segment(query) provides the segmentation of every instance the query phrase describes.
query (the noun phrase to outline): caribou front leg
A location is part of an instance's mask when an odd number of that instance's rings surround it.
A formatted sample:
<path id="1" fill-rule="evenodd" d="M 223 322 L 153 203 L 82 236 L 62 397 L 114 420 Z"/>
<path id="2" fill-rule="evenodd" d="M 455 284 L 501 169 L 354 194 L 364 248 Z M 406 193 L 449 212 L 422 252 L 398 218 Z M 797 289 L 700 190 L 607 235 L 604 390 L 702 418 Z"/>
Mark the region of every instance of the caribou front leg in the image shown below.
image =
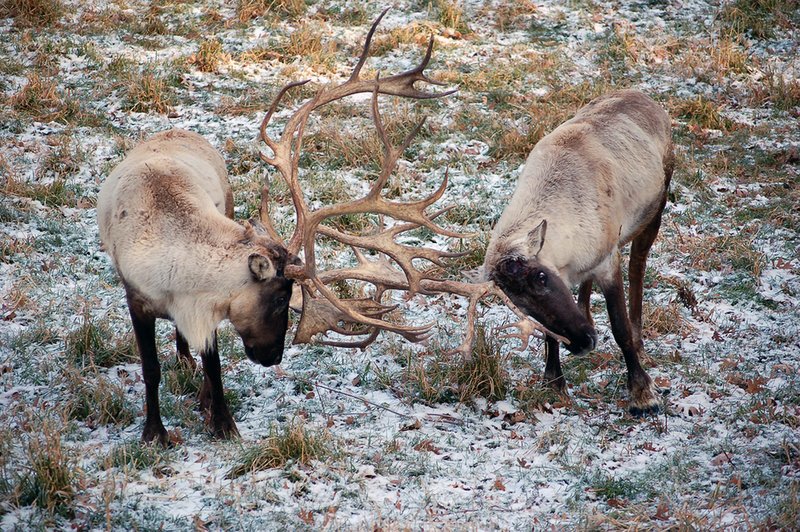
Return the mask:
<path id="1" fill-rule="evenodd" d="M 562 372 L 559 354 L 560 347 L 558 340 L 548 335 L 545 339 L 545 365 L 544 376 L 545 384 L 556 392 L 562 395 L 567 395 L 567 391 L 566 382 Z"/>
<path id="2" fill-rule="evenodd" d="M 208 416 L 208 423 L 214 438 L 229 439 L 240 436 L 225 399 L 221 376 L 221 366 L 219 357 L 217 337 L 215 332 L 211 345 L 201 352 L 204 374 L 204 383 L 200 393 L 201 405 Z M 211 397 L 207 403 L 204 397 Z"/>
<path id="3" fill-rule="evenodd" d="M 142 435 L 142 441 L 147 442 L 155 441 L 164 447 L 169 446 L 169 437 L 161 419 L 159 403 L 159 387 L 161 375 L 160 364 L 158 360 L 155 338 L 155 317 L 143 311 L 136 302 L 135 298 L 128 294 L 128 304 L 141 361 L 143 378 L 145 385 L 145 397 L 146 417 Z"/>
<path id="4" fill-rule="evenodd" d="M 638 417 L 659 413 L 659 404 L 651 378 L 641 366 L 639 358 L 639 349 L 635 340 L 632 326 L 627 311 L 625 300 L 621 271 L 617 260 L 611 279 L 605 280 L 600 283 L 607 305 L 613 335 L 622 352 L 627 368 L 630 399 L 629 410 L 632 415 Z"/>

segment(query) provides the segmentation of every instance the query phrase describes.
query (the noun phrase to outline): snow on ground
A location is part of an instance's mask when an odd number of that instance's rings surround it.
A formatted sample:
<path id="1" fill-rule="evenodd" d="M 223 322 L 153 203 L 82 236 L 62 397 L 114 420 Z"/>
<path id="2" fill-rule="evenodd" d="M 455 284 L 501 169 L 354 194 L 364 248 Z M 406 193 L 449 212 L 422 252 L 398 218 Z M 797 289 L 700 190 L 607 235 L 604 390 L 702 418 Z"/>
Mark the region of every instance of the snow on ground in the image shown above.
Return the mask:
<path id="1" fill-rule="evenodd" d="M 133 416 L 125 422 L 99 423 L 97 413 L 80 419 L 64 413 L 77 394 L 68 359 L 69 335 L 88 321 L 103 324 L 102 342 L 131 341 L 123 291 L 97 238 L 94 202 L 102 179 L 136 141 L 156 131 L 176 126 L 199 132 L 222 150 L 231 171 L 240 219 L 253 214 L 264 169 L 254 154 L 257 127 L 273 94 L 287 81 L 310 78 L 319 84 L 345 80 L 369 23 L 384 6 L 371 2 L 307 2 L 307 11 L 296 20 L 263 17 L 239 24 L 232 2 L 153 2 L 70 2 L 59 26 L 30 31 L 10 19 L 0 20 L 3 105 L 0 123 L 0 170 L 4 174 L 0 213 L 0 528 L 156 529 L 375 528 L 513 529 L 621 527 L 702 528 L 794 527 L 800 514 L 800 377 L 800 285 L 798 168 L 800 93 L 796 18 L 777 18 L 772 36 L 724 38 L 721 5 L 705 2 L 458 2 L 469 29 L 450 30 L 437 21 L 449 2 L 394 2 L 378 35 L 426 24 L 437 33 L 431 73 L 459 88 L 459 93 L 423 107 L 429 124 L 400 165 L 402 194 L 412 197 L 434 190 L 448 168 L 450 185 L 442 203 L 465 208 L 467 229 L 486 235 L 511 193 L 524 155 L 498 150 L 498 139 L 510 128 L 526 133 L 551 116 L 570 117 L 593 87 L 636 86 L 648 91 L 673 113 L 678 163 L 664 224 L 649 261 L 645 301 L 649 373 L 664 390 L 664 414 L 644 421 L 628 416 L 624 369 L 605 317 L 602 296 L 592 296 L 601 346 L 587 358 L 563 357 L 570 399 L 541 391 L 542 345 L 518 354 L 514 339 L 500 343 L 510 386 L 503 400 L 458 400 L 444 388 L 434 399 L 425 395 L 424 376 L 434 380 L 441 365 L 456 365 L 435 346 L 458 344 L 466 309 L 463 301 L 417 296 L 404 304 L 412 322 L 438 324 L 431 346 L 413 346 L 386 334 L 364 352 L 315 346 L 288 346 L 280 370 L 257 367 L 243 358 L 238 338 L 227 325 L 221 330 L 225 386 L 237 400 L 235 416 L 242 438 L 231 443 L 210 440 L 191 398 L 161 386 L 166 423 L 178 443 L 141 467 L 126 459 L 108 462 L 121 451 L 139 452 L 144 385 L 135 360 L 93 370 L 98 382 L 111 383 Z M 291 426 L 323 439 L 324 453 L 306 465 L 297 461 L 228 479 L 247 451 Z M 40 439 L 61 441 L 74 481 L 74 495 L 65 507 L 42 509 L 30 447 Z M 61 98 L 74 100 L 100 120 L 39 119 L 15 100 L 35 72 L 56 82 Z M 125 74 L 143 77 L 151 70 L 166 79 L 174 100 L 167 112 L 131 112 Z M 275 54 L 256 60 L 241 54 L 266 45 L 279 50 L 306 23 L 337 47 L 332 59 Z M 304 174 L 311 189 L 342 181 L 348 190 L 363 190 L 363 170 L 314 161 Z M 367 63 L 385 75 L 413 66 L 422 53 L 413 38 Z M 212 73 L 181 63 L 213 35 L 229 57 Z M 513 319 L 509 311 L 496 306 L 481 309 L 489 330 Z M 67 186 L 63 197 L 36 195 L 59 181 Z M 344 133 L 359 134 L 344 113 L 333 120 Z M 170 326 L 163 324 L 161 352 L 171 352 Z M 558 95 L 542 114 L 534 115 L 532 104 Z M 350 255 L 325 249 L 330 265 Z M 290 211 L 280 208 L 279 226 L 290 224 Z M 166 26 L 150 33 L 153 12 Z M 242 111 L 224 111 L 233 101 Z"/>

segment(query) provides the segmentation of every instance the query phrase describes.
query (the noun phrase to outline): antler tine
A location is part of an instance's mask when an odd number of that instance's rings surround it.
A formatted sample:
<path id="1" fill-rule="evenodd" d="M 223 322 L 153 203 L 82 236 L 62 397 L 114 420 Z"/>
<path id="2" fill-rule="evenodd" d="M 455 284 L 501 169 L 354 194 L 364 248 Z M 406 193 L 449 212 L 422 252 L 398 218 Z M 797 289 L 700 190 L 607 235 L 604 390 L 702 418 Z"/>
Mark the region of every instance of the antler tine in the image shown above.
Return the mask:
<path id="1" fill-rule="evenodd" d="M 366 61 L 373 36 L 379 24 L 390 8 L 386 7 L 373 23 L 366 37 L 364 46 L 361 54 L 355 68 L 354 68 L 348 81 L 358 82 L 361 69 Z"/>
<path id="2" fill-rule="evenodd" d="M 383 79 L 383 85 L 380 92 L 391 95 L 410 97 L 417 99 L 430 99 L 443 97 L 457 92 L 457 89 L 438 93 L 423 91 L 414 88 L 414 83 L 418 81 L 423 81 L 430 84 L 440 86 L 447 85 L 445 83 L 434 80 L 425 75 L 424 71 L 428 64 L 432 55 L 432 51 L 435 38 L 431 35 L 425 55 L 422 61 L 417 67 Z"/>
<path id="3" fill-rule="evenodd" d="M 269 185 L 263 185 L 261 193 L 261 199 L 259 209 L 259 217 L 270 238 L 284 246 L 284 243 L 282 239 L 275 229 L 269 212 Z"/>
<path id="4" fill-rule="evenodd" d="M 268 159 L 266 157 L 262 152 L 261 156 L 262 160 L 272 165 L 277 155 L 276 147 L 279 145 L 266 134 L 266 128 L 284 95 L 291 89 L 295 87 L 304 85 L 311 80 L 304 80 L 289 83 L 282 88 L 272 102 L 260 126 L 260 139 L 268 145 L 273 151 L 273 157 Z"/>

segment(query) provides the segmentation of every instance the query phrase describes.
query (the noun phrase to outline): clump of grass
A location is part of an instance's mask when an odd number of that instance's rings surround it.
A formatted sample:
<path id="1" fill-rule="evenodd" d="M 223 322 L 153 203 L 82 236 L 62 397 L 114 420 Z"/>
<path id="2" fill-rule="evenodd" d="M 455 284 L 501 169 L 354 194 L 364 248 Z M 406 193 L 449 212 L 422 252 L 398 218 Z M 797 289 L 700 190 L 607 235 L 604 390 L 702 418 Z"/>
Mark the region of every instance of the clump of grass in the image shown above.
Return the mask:
<path id="1" fill-rule="evenodd" d="M 83 313 L 82 322 L 80 327 L 68 333 L 65 339 L 65 353 L 68 360 L 77 367 L 102 367 L 109 368 L 117 365 L 133 363 L 139 360 L 133 336 L 129 333 L 120 337 L 113 329 L 107 319 L 93 318 L 88 310 Z"/>
<path id="2" fill-rule="evenodd" d="M 494 17 L 493 22 L 494 27 L 502 32 L 512 29 L 523 29 L 527 23 L 528 16 L 535 12 L 536 8 L 535 4 L 529 0 L 517 0 L 513 2 L 501 3 L 488 9 Z"/>
<path id="3" fill-rule="evenodd" d="M 123 108 L 128 111 L 146 113 L 154 112 L 164 114 L 169 112 L 174 101 L 174 96 L 166 79 L 149 71 L 131 75 L 123 83 Z"/>
<path id="4" fill-rule="evenodd" d="M 165 388 L 173 394 L 178 396 L 197 395 L 203 383 L 203 373 L 201 367 L 192 365 L 181 357 L 176 356 L 163 366 L 163 380 Z"/>
<path id="5" fill-rule="evenodd" d="M 466 22 L 465 12 L 463 8 L 458 0 L 436 0 L 434 2 L 438 12 L 438 21 L 445 27 L 460 33 L 464 34 L 470 31 L 469 27 Z"/>
<path id="6" fill-rule="evenodd" d="M 395 49 L 402 44 L 416 44 L 420 46 L 426 46 L 431 34 L 437 34 L 441 32 L 441 26 L 435 23 L 427 22 L 415 22 L 390 30 L 388 34 L 384 34 L 376 35 L 371 45 L 370 50 L 371 55 L 378 57 L 384 55 L 390 51 Z"/>
<path id="7" fill-rule="evenodd" d="M 476 330 L 476 338 L 471 360 L 466 361 L 458 357 L 448 357 L 438 349 L 427 354 L 418 354 L 406 353 L 400 362 L 404 367 L 399 376 L 384 375 L 379 378 L 396 392 L 412 402 L 419 401 L 426 404 L 467 402 L 476 397 L 483 397 L 491 401 L 504 399 L 508 390 L 508 376 L 505 366 L 507 361 L 505 356 L 501 355 L 497 340 L 487 335 L 483 326 L 479 324 Z"/>
<path id="8" fill-rule="evenodd" d="M 34 72 L 28 75 L 26 83 L 20 91 L 9 98 L 8 102 L 15 110 L 41 122 L 49 122 L 53 121 L 66 122 L 74 121 L 80 117 L 82 111 L 79 102 L 73 98 L 62 96 L 54 79 L 43 78 Z"/>
<path id="9" fill-rule="evenodd" d="M 733 122 L 722 116 L 720 106 L 700 95 L 695 98 L 683 99 L 675 99 L 668 102 L 673 116 L 686 120 L 690 126 L 696 126 L 705 129 L 714 129 L 726 132 L 733 128 Z"/>
<path id="10" fill-rule="evenodd" d="M 735 0 L 724 5 L 718 15 L 722 33 L 726 35 L 740 35 L 747 34 L 758 39 L 768 39 L 774 36 L 774 31 L 776 27 L 789 28 L 797 25 L 800 20 L 798 13 L 800 6 L 796 0 Z"/>
<path id="11" fill-rule="evenodd" d="M 333 454 L 332 440 L 328 432 L 322 431 L 315 431 L 307 429 L 302 422 L 292 422 L 281 429 L 271 428 L 269 436 L 255 445 L 245 450 L 238 459 L 238 464 L 232 467 L 225 476 L 229 479 L 237 478 L 246 474 L 284 466 L 291 462 L 307 465 L 313 460 L 321 460 Z"/>
<path id="12" fill-rule="evenodd" d="M 140 441 L 114 446 L 101 463 L 102 469 L 109 469 L 115 467 L 131 471 L 139 471 L 160 465 L 170 457 L 170 451 L 158 445 L 145 444 Z"/>
<path id="13" fill-rule="evenodd" d="M 336 48 L 336 42 L 332 40 L 323 43 L 321 32 L 313 24 L 302 22 L 290 35 L 288 41 L 277 45 L 275 50 L 285 62 L 300 56 L 314 67 L 326 69 L 333 67 Z"/>
<path id="14" fill-rule="evenodd" d="M 766 262 L 764 254 L 754 248 L 752 240 L 745 234 L 702 237 L 688 243 L 687 253 L 690 259 L 691 268 L 706 271 L 721 271 L 729 269 L 736 271 L 748 273 L 753 279 L 758 279 Z"/>
<path id="15" fill-rule="evenodd" d="M 79 172 L 82 164 L 86 158 L 85 152 L 74 142 L 74 138 L 69 134 L 65 134 L 57 137 L 50 143 L 52 146 L 36 170 L 36 177 L 40 179 L 50 177 L 60 180 L 65 183 L 68 177 Z"/>
<path id="16" fill-rule="evenodd" d="M 0 3 L 0 16 L 13 18 L 16 24 L 25 27 L 32 27 L 41 28 L 55 25 L 65 13 L 66 9 L 64 3 L 60 0 L 3 0 Z"/>
<path id="17" fill-rule="evenodd" d="M 236 7 L 236 14 L 238 19 L 241 23 L 245 23 L 255 18 L 270 15 L 276 18 L 281 19 L 297 20 L 305 14 L 306 10 L 306 5 L 305 0 L 239 0 Z"/>
<path id="18" fill-rule="evenodd" d="M 775 109 L 781 111 L 790 111 L 800 106 L 800 80 L 794 79 L 785 75 L 781 72 L 777 72 L 771 69 L 767 69 L 763 78 L 758 82 L 751 86 L 753 93 L 751 98 L 754 105 L 762 105 L 768 101 Z"/>
<path id="19" fill-rule="evenodd" d="M 198 51 L 190 56 L 188 60 L 189 64 L 195 67 L 202 72 L 216 72 L 220 65 L 230 59 L 229 55 L 224 52 L 222 43 L 219 39 L 213 38 L 202 41 L 200 45 Z"/>
<path id="20" fill-rule="evenodd" d="M 62 178 L 58 178 L 49 183 L 32 183 L 19 180 L 12 175 L 8 175 L 0 186 L 0 190 L 5 194 L 33 199 L 38 201 L 45 205 L 52 206 L 75 206 L 76 202 L 76 195 L 74 190 L 67 185 L 66 181 Z"/>
<path id="21" fill-rule="evenodd" d="M 102 425 L 111 425 L 126 426 L 132 423 L 136 418 L 136 411 L 126 399 L 125 389 L 122 385 L 112 382 L 95 369 L 84 372 L 74 369 L 66 369 L 64 373 L 69 399 L 65 405 L 65 412 L 68 418 L 83 421 L 91 426 Z"/>
<path id="22" fill-rule="evenodd" d="M 22 505 L 35 505 L 44 509 L 52 515 L 70 516 L 73 512 L 73 503 L 82 483 L 83 472 L 77 467 L 75 457 L 62 444 L 60 431 L 53 421 L 47 420 L 41 422 L 41 430 L 29 439 L 26 451 L 26 456 L 29 469 L 26 475 L 20 477 L 14 491 L 15 503 Z"/>
<path id="23" fill-rule="evenodd" d="M 643 328 L 642 335 L 646 338 L 653 339 L 665 334 L 677 334 L 684 337 L 688 335 L 692 327 L 682 316 L 678 303 L 675 300 L 665 304 L 656 305 L 645 302 L 643 308 L 643 318 L 642 316 Z"/>
<path id="24" fill-rule="evenodd" d="M 506 358 L 501 355 L 498 341 L 495 336 L 487 335 L 484 325 L 476 325 L 476 341 L 472 351 L 472 359 L 456 367 L 456 381 L 458 385 L 460 402 L 465 402 L 474 397 L 479 396 L 491 401 L 497 401 L 505 398 L 508 390 L 508 374 L 505 368 Z"/>

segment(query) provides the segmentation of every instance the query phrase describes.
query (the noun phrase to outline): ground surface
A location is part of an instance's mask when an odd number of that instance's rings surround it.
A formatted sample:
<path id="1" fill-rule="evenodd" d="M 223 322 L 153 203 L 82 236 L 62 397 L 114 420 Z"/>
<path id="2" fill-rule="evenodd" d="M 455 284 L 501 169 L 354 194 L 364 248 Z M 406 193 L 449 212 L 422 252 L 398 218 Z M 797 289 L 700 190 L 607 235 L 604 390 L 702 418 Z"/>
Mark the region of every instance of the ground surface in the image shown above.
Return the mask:
<path id="1" fill-rule="evenodd" d="M 794 1 L 684 2 L 392 2 L 366 70 L 391 74 L 418 61 L 429 34 L 436 35 L 431 74 L 460 91 L 444 100 L 410 106 L 387 99 L 383 104 L 390 123 L 405 129 L 413 117 L 427 115 L 429 121 L 393 178 L 394 194 L 411 198 L 433 191 L 449 168 L 450 185 L 441 205 L 458 204 L 445 222 L 480 234 L 472 243 L 437 240 L 437 245 L 473 250 L 461 267 L 479 265 L 489 231 L 511 193 L 521 164 L 533 143 L 593 97 L 615 87 L 640 87 L 664 105 L 673 118 L 678 163 L 662 230 L 649 262 L 645 289 L 645 323 L 649 373 L 666 392 L 661 416 L 643 421 L 628 417 L 624 370 L 598 295 L 592 300 L 601 341 L 594 354 L 564 359 L 570 399 L 543 391 L 541 343 L 520 354 L 515 340 L 495 340 L 477 386 L 442 348 L 456 344 L 463 326 L 464 301 L 417 296 L 406 304 L 411 322 L 438 321 L 431 346 L 411 346 L 387 334 L 364 352 L 309 346 L 288 346 L 280 372 L 249 364 L 233 331 L 222 328 L 224 380 L 242 438 L 232 443 L 211 440 L 194 402 L 198 377 L 175 365 L 169 325 L 160 328 L 165 369 L 161 394 L 165 421 L 177 445 L 164 451 L 141 445 L 143 387 L 121 286 L 98 240 L 94 205 L 101 180 L 137 140 L 174 125 L 201 133 L 223 152 L 232 178 L 238 219 L 255 214 L 265 170 L 256 153 L 256 127 L 280 85 L 309 77 L 318 84 L 345 79 L 369 25 L 385 5 L 373 2 L 273 2 L 265 14 L 258 2 L 99 0 L 91 2 L 5 2 L 0 27 L 0 187 L 0 528 L 26 530 L 51 527 L 154 529 L 445 528 L 794 528 L 800 517 L 800 257 L 799 7 Z M 335 108 L 313 123 L 303 174 L 311 201 L 324 202 L 354 194 L 375 167 L 375 145 L 363 98 Z M 487 334 L 513 317 L 501 306 L 481 309 Z M 322 247 L 330 263 L 347 260 L 345 250 Z M 288 209 L 275 208 L 281 231 L 292 225 Z"/>

